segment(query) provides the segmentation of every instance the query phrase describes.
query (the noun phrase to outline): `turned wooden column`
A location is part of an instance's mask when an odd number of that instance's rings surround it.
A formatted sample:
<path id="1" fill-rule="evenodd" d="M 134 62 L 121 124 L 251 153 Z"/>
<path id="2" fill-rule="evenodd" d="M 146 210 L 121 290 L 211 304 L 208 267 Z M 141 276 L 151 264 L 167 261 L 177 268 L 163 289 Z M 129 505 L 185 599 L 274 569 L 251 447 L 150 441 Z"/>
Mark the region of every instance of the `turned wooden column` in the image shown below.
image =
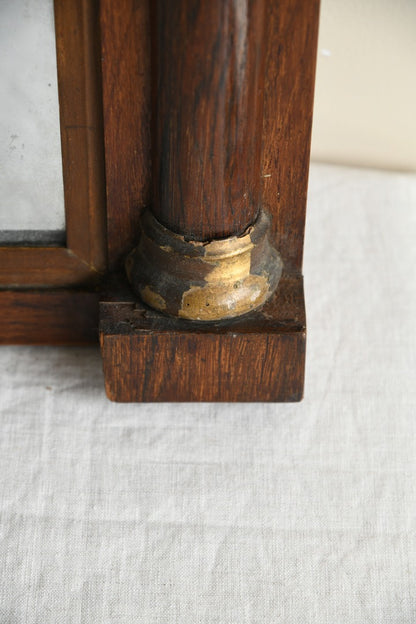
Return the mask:
<path id="1" fill-rule="evenodd" d="M 152 126 L 153 198 L 152 207 L 142 214 L 140 243 L 126 261 L 127 273 L 134 288 L 145 303 L 164 313 L 193 320 L 208 321 L 239 316 L 263 305 L 275 290 L 282 270 L 281 259 L 269 240 L 270 218 L 262 209 L 262 182 L 261 159 L 266 48 L 265 43 L 266 11 L 267 0 L 155 0 L 151 7 Z"/>
<path id="2" fill-rule="evenodd" d="M 319 10 L 319 0 L 101 0 L 104 117 L 105 123 L 107 203 L 110 266 L 115 269 L 114 280 L 100 303 L 100 337 L 107 395 L 115 401 L 297 401 L 302 397 L 305 365 L 306 326 L 301 269 Z M 118 270 L 121 258 L 125 263 L 133 293 Z"/>

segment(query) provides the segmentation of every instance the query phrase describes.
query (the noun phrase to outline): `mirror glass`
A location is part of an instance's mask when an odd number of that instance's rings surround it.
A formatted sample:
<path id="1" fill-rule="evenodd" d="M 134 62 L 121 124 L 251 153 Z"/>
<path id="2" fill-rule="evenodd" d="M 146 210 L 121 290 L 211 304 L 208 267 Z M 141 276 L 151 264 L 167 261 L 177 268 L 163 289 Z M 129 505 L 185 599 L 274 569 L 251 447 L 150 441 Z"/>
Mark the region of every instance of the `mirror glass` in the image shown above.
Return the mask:
<path id="1" fill-rule="evenodd" d="M 0 0 L 0 241 L 0 245 L 20 243 L 33 244 L 61 244 L 65 239 L 65 221 L 57 78 L 57 71 L 53 0 Z"/>

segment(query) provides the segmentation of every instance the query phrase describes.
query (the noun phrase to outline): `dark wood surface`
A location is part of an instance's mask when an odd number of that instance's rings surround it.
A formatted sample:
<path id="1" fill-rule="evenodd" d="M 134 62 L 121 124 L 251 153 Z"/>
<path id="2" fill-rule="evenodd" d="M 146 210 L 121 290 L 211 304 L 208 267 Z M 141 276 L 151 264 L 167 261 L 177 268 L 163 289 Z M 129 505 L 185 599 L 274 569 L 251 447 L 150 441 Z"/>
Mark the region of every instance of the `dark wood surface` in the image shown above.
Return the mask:
<path id="1" fill-rule="evenodd" d="M 100 336 L 107 394 L 110 399 L 123 402 L 144 401 L 295 401 L 302 399 L 304 374 L 305 342 L 305 317 L 301 276 L 290 275 L 281 280 L 277 293 L 260 312 L 232 321 L 203 325 L 162 316 L 129 298 L 125 291 L 113 292 L 110 301 L 100 303 Z"/>
<path id="2" fill-rule="evenodd" d="M 5 246 L 0 248 L 0 288 L 43 286 L 69 286 L 91 282 L 106 269 L 106 242 L 103 137 L 100 90 L 99 35 L 97 28 L 98 4 L 96 0 L 75 0 L 71 2 L 55 0 L 55 22 L 57 46 L 58 84 L 59 97 L 66 222 L 66 247 L 55 247 Z"/>
<path id="3" fill-rule="evenodd" d="M 106 233 L 104 167 L 100 65 L 100 41 L 98 25 L 98 0 L 55 0 L 55 19 L 62 153 L 66 222 L 66 246 L 0 246 L 0 304 L 1 310 L 0 343 L 83 343 L 96 339 L 97 313 L 97 294 L 93 291 L 106 269 Z M 51 293 L 47 288 L 70 287 L 90 287 L 93 292 L 89 294 L 66 290 Z M 10 292 L 12 288 L 26 288 L 24 292 Z M 95 333 L 90 329 L 95 325 Z"/>
<path id="4" fill-rule="evenodd" d="M 65 247 L 47 247 L 43 248 L 31 247 L 10 246 L 0 248 L 0 287 L 9 289 L 15 287 L 21 288 L 70 286 L 80 284 L 95 283 L 101 276 L 96 270 Z"/>
<path id="5" fill-rule="evenodd" d="M 192 23 L 204 38 L 199 19 L 222 11 L 221 34 L 239 34 L 248 52 L 246 71 L 260 71 L 265 62 L 265 87 L 258 81 L 254 108 L 264 107 L 263 131 L 257 134 L 254 149 L 240 155 L 256 164 L 261 145 L 260 202 L 272 215 L 275 240 L 284 260 L 287 273 L 272 300 L 257 314 L 222 324 L 201 326 L 171 319 L 151 311 L 135 301 L 130 292 L 112 287 L 112 296 L 102 304 L 101 340 L 108 395 L 115 400 L 134 401 L 180 400 L 263 401 L 300 400 L 303 391 L 305 332 L 301 268 L 318 20 L 318 0 L 287 0 L 264 4 L 266 15 L 262 15 L 263 2 L 205 3 L 194 0 L 195 11 L 177 23 L 188 36 L 181 43 L 196 54 L 184 60 L 192 70 L 188 83 L 181 73 L 185 66 L 175 68 L 182 89 L 193 89 L 208 106 L 228 106 L 229 121 L 236 111 L 246 111 L 255 94 L 239 90 L 238 40 L 231 40 L 229 49 L 219 40 L 212 54 L 225 63 L 223 76 L 217 76 L 217 63 L 213 64 L 212 86 L 222 80 L 231 100 L 213 102 L 207 89 L 194 74 L 198 61 L 198 42 L 188 27 Z M 97 1 L 77 0 L 73 3 L 56 0 L 58 62 L 60 98 L 65 97 L 65 75 L 80 99 L 61 107 L 63 155 L 72 168 L 65 175 L 65 196 L 68 207 L 80 191 L 84 195 L 68 220 L 68 248 L 20 249 L 20 269 L 15 263 L 15 249 L 0 248 L 0 283 L 7 287 L 7 273 L 15 286 L 38 284 L 45 266 L 43 285 L 57 286 L 61 275 L 72 286 L 98 276 L 105 265 L 104 239 L 102 150 L 100 146 L 101 113 L 96 98 L 100 77 L 97 71 Z M 100 1 L 101 44 L 106 160 L 108 255 L 110 268 L 119 267 L 137 240 L 140 209 L 151 204 L 151 112 L 158 102 L 157 90 L 152 104 L 151 92 L 150 17 L 148 0 Z M 88 342 L 96 336 L 96 292 L 33 290 L 0 292 L 0 336 L 8 342 L 53 343 Z M 195 205 L 189 213 L 198 222 L 199 234 L 229 231 L 226 219 L 222 223 L 201 219 L 200 205 Z M 235 179 L 231 161 L 223 167 L 232 182 L 227 190 L 238 197 L 239 184 L 244 186 L 248 168 L 243 163 Z M 221 144 L 218 122 L 211 114 L 204 114 L 195 107 L 192 124 L 200 130 L 205 120 Z M 251 132 L 257 113 L 251 119 L 243 115 L 239 133 Z M 89 176 L 84 178 L 74 161 L 81 150 Z M 246 32 L 241 26 L 244 13 L 236 14 L 240 6 L 251 16 Z M 211 172 L 206 169 L 209 192 L 224 193 L 209 178 Z M 66 51 L 85 65 L 77 73 Z M 203 179 L 191 192 L 201 199 Z M 242 201 L 240 216 L 253 218 Z M 174 13 L 177 3 L 158 3 Z M 205 198 L 206 204 L 220 218 L 217 208 Z M 230 136 L 223 136 L 223 147 L 229 145 Z M 209 137 L 208 133 L 195 136 L 199 141 Z M 186 141 L 179 127 L 179 140 Z M 256 183 L 251 194 L 258 196 Z M 257 37 L 264 26 L 265 36 Z M 75 227 L 82 228 L 77 237 Z M 250 13 L 255 6 L 261 11 Z"/>
<path id="6" fill-rule="evenodd" d="M 264 43 L 267 47 L 263 137 L 263 207 L 271 213 L 274 239 L 287 269 L 300 270 L 302 265 L 304 230 L 309 162 L 319 14 L 319 0 L 280 0 L 267 3 L 267 31 Z"/>
<path id="7" fill-rule="evenodd" d="M 90 266 L 92 271 L 103 272 L 106 268 L 106 229 L 104 151 L 102 110 L 99 19 L 99 0 L 55 0 L 55 26 L 57 51 L 58 83 L 64 186 L 67 248 L 83 262 Z"/>
<path id="8" fill-rule="evenodd" d="M 319 0 L 282 0 L 271 3 L 183 0 L 174 3 L 157 0 L 148 16 L 145 1 L 122 0 L 119 4 L 104 0 L 102 7 L 103 41 L 104 101 L 106 132 L 107 183 L 111 260 L 113 267 L 135 243 L 140 207 L 150 204 L 150 110 L 153 116 L 154 182 L 158 191 L 153 209 L 160 220 L 176 231 L 188 231 L 192 237 L 203 238 L 236 232 L 244 221 L 252 219 L 259 203 L 271 214 L 274 241 L 283 258 L 286 274 L 273 299 L 254 315 L 223 325 L 191 326 L 148 310 L 125 292 L 113 291 L 112 301 L 101 304 L 100 336 L 108 397 L 120 401 L 279 401 L 300 400 L 303 390 L 305 351 L 305 327 L 301 273 L 318 25 Z M 244 204 L 245 184 L 256 167 L 260 148 L 261 158 L 257 181 L 251 178 L 252 197 Z M 242 67 L 254 78 L 254 91 L 246 90 Z M 152 65 L 148 64 L 149 46 L 147 31 L 150 17 L 152 25 Z M 250 142 L 262 106 L 264 115 L 262 130 L 256 130 L 254 144 Z M 252 118 L 247 114 L 250 105 L 254 107 Z M 264 62 L 264 92 L 261 76 Z M 149 86 L 154 80 L 153 97 Z M 126 77 L 136 75 L 133 83 Z"/>
<path id="9" fill-rule="evenodd" d="M 137 241 L 140 210 L 150 203 L 151 175 L 150 144 L 150 38 L 149 28 L 148 0 L 101 0 L 102 66 L 106 163 L 108 255 L 110 269 L 124 262 L 126 255 Z"/>
<path id="10" fill-rule="evenodd" d="M 98 293 L 93 291 L 65 290 L 51 290 L 32 291 L 0 291 L 0 344 L 66 345 L 85 344 L 97 343 L 98 339 Z"/>
<path id="11" fill-rule="evenodd" d="M 154 213 L 157 219 L 170 229 L 198 240 L 207 240 L 242 233 L 255 219 L 260 209 L 261 173 L 261 138 L 263 111 L 266 0 L 231 2 L 220 0 L 183 0 L 176 2 L 157 0 L 152 5 L 152 62 L 154 133 Z"/>
<path id="12" fill-rule="evenodd" d="M 312 116 L 319 10 L 319 0 L 281 0 L 266 3 L 265 36 L 262 41 L 266 54 L 261 178 L 263 207 L 272 214 L 273 235 L 287 269 L 299 270 L 302 264 L 304 227 Z M 106 164 L 108 207 L 109 255 L 111 267 L 122 262 L 137 240 L 140 208 L 151 203 L 151 159 L 150 155 L 151 77 L 148 3 L 144 0 L 101 0 L 101 14 L 103 49 L 103 90 L 105 118 Z"/>

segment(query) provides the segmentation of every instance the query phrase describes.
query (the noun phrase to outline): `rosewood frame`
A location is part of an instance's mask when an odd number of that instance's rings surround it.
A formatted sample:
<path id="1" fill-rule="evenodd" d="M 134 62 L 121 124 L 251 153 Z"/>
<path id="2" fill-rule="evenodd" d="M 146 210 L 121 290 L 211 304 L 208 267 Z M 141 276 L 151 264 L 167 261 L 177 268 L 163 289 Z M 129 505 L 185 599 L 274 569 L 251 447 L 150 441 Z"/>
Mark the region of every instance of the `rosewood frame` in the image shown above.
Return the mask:
<path id="1" fill-rule="evenodd" d="M 83 298 L 80 292 L 38 292 L 34 289 L 92 288 L 106 270 L 107 260 L 104 166 L 100 66 L 100 40 L 98 22 L 99 3 L 95 0 L 55 0 L 55 23 L 63 173 L 66 223 L 66 246 L 49 247 L 9 246 L 0 247 L 0 342 L 82 342 L 97 338 L 91 327 L 97 325 L 97 295 L 92 309 L 92 295 L 86 292 Z M 73 325 L 74 304 L 83 305 L 83 300 L 91 318 L 83 314 L 76 329 Z"/>
<path id="2" fill-rule="evenodd" d="M 225 65 L 219 50 L 227 55 L 237 40 L 221 17 L 222 6 L 232 14 L 237 4 L 227 0 L 176 0 L 156 0 L 159 14 L 148 0 L 55 0 L 62 143 L 68 246 L 51 248 L 9 247 L 0 250 L 0 342 L 52 344 L 96 341 L 98 325 L 97 304 L 101 302 L 100 337 L 108 397 L 118 401 L 203 400 L 226 401 L 299 401 L 303 393 L 306 330 L 302 273 L 302 259 L 319 8 L 319 0 L 239 1 L 248 10 L 258 3 L 265 18 L 266 35 L 254 37 L 261 53 L 264 81 L 256 93 L 264 93 L 262 132 L 257 129 L 255 147 L 261 155 L 257 181 L 250 181 L 251 188 L 261 187 L 259 207 L 271 215 L 270 239 L 282 257 L 284 269 L 279 285 L 263 307 L 236 319 L 205 324 L 166 316 L 139 302 L 126 282 L 123 264 L 140 237 L 142 208 L 149 207 L 173 232 L 193 241 L 193 200 L 189 204 L 179 220 L 180 204 L 171 210 L 168 201 L 159 216 L 154 188 L 158 160 L 166 148 L 155 140 L 155 120 L 168 119 L 169 145 L 175 145 L 176 121 L 187 105 L 192 110 L 192 90 L 174 78 L 175 57 L 185 66 L 189 57 L 192 77 L 201 76 L 207 113 L 203 118 L 209 136 L 215 115 L 209 97 L 211 90 L 207 58 L 214 69 Z M 217 179 L 212 180 L 201 222 L 203 233 L 195 233 L 196 242 L 206 243 L 227 231 L 230 238 L 241 236 L 241 226 L 255 227 L 252 216 L 238 215 L 238 203 L 220 213 L 215 202 Z M 200 28 L 200 66 L 193 66 L 193 52 L 186 48 L 187 24 L 200 12 L 214 7 L 218 9 L 208 28 Z M 186 141 L 168 157 L 169 165 L 189 172 Z M 155 108 L 155 66 L 164 69 L 163 98 Z M 194 160 L 196 177 L 203 176 L 205 161 L 201 152 Z M 225 102 L 222 79 L 211 88 Z M 170 11 L 183 11 L 177 22 L 167 18 Z M 217 149 L 210 151 L 209 159 L 222 158 Z M 174 187 L 168 179 L 164 187 L 169 196 Z M 222 106 L 220 123 L 229 123 Z M 195 136 L 191 139 L 192 149 L 200 142 Z M 213 37 L 219 37 L 218 44 L 212 47 Z M 105 274 L 105 290 L 99 279 Z"/>

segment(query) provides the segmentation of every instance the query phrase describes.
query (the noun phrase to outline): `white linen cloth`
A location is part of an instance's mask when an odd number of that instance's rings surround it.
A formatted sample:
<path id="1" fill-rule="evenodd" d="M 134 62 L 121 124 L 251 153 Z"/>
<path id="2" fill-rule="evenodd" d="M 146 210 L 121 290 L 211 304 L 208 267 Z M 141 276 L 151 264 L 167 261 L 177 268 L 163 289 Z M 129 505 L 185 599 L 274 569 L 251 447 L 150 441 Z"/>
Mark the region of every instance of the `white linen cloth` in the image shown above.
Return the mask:
<path id="1" fill-rule="evenodd" d="M 0 623 L 5 624 L 277 624 L 412 624 L 416 619 L 416 176 L 314 165 L 311 174 L 304 265 L 308 319 L 307 377 L 304 402 L 296 404 L 113 404 L 105 398 L 98 348 L 1 347 L 0 351 L 1 382 L 0 451 Z"/>

